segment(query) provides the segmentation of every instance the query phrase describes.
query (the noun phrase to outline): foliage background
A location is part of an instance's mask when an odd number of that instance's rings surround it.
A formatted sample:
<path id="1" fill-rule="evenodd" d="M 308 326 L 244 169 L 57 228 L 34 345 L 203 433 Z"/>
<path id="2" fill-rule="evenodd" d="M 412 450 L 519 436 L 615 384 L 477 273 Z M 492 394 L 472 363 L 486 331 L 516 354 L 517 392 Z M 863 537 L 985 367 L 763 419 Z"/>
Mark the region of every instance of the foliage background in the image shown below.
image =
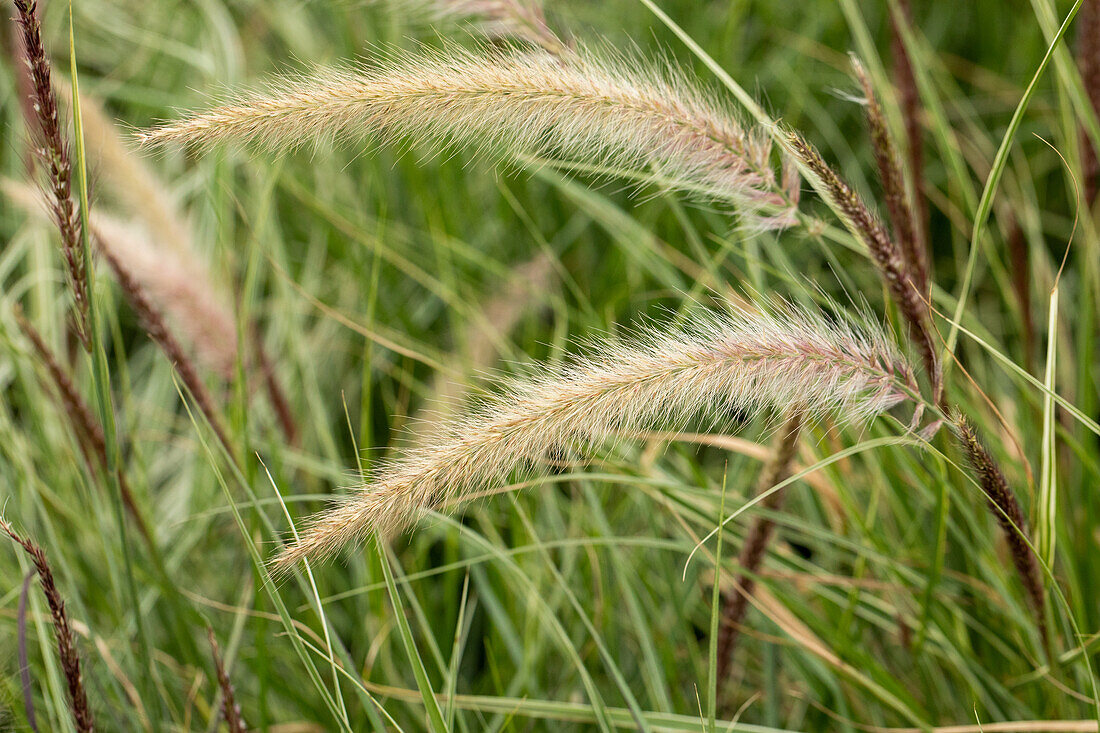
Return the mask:
<path id="1" fill-rule="evenodd" d="M 273 730 L 427 726 L 414 668 L 422 664 L 449 721 L 462 730 L 585 730 L 607 719 L 632 728 L 624 685 L 652 725 L 693 730 L 705 727 L 715 543 L 684 566 L 694 544 L 750 495 L 761 464 L 745 450 L 653 439 L 621 445 L 589 463 L 426 522 L 391 545 L 389 581 L 374 546 L 276 586 L 265 586 L 249 549 L 266 558 L 287 526 L 274 486 L 299 518 L 407 438 L 410 419 L 431 403 L 439 365 L 480 387 L 532 360 L 561 360 L 585 338 L 650 316 L 666 321 L 725 286 L 809 302 L 826 295 L 865 301 L 881 316 L 886 300 L 871 264 L 809 193 L 802 207 L 831 225 L 776 234 L 748 233 L 726 212 L 553 170 L 501 171 L 465 155 L 375 148 L 368 143 L 277 156 L 236 149 L 198 157 L 176 151 L 149 159 L 194 224 L 195 240 L 231 296 L 240 323 L 258 322 L 300 424 L 301 445 L 286 445 L 265 402 L 241 376 L 228 386 L 210 377 L 247 464 L 235 477 L 182 402 L 171 366 L 141 332 L 103 270 L 99 309 L 106 314 L 114 392 L 127 470 L 164 551 L 164 576 L 137 544 L 132 558 L 141 604 L 128 601 L 117 524 L 102 478 L 87 471 L 66 422 L 10 315 L 15 300 L 63 354 L 66 288 L 51 229 L 6 201 L 0 211 L 0 486 L 5 515 L 44 544 L 80 632 L 89 685 L 101 729 L 215 730 L 217 690 L 202 625 L 214 625 L 248 723 Z M 893 419 L 842 432 L 821 424 L 804 442 L 804 465 L 850 450 L 792 490 L 761 582 L 776 606 L 751 613 L 732 676 L 716 697 L 721 717 L 764 728 L 810 730 L 1095 717 L 1088 672 L 1076 643 L 1096 641 L 1100 456 L 1096 433 L 1063 413 L 1058 434 L 1057 578 L 1069 605 L 1057 610 L 1060 659 L 1048 665 L 1014 572 L 978 489 L 955 465 L 960 456 L 917 451 Z M 1041 461 L 1042 392 L 997 357 L 1044 379 L 1048 295 L 1078 212 L 1081 216 L 1062 285 L 1054 368 L 1058 392 L 1092 419 L 1097 417 L 1096 317 L 1100 300 L 1100 250 L 1091 215 L 1075 205 L 1080 174 L 1076 80 L 1070 63 L 1047 70 L 1017 136 L 961 321 L 989 347 L 962 337 L 957 356 L 1005 418 L 1002 425 L 960 369 L 952 374 L 951 394 L 976 414 L 1026 508 L 1033 509 Z M 358 2 L 76 1 L 71 8 L 81 88 L 124 124 L 138 128 L 205 104 L 209 95 L 270 75 L 473 34 L 463 28 L 431 28 L 406 11 Z M 915 9 L 915 64 L 928 81 L 925 141 L 939 310 L 953 312 L 966 264 L 974 206 L 1010 116 L 1047 48 L 1040 18 L 1069 11 L 1069 2 L 938 3 Z M 856 51 L 875 69 L 890 69 L 888 11 L 885 2 L 668 1 L 661 6 L 783 122 L 802 131 L 872 200 L 878 186 L 846 53 Z M 584 41 L 677 60 L 710 84 L 714 77 L 638 1 L 610 0 L 550 6 L 553 26 Z M 13 551 L 0 553 L 0 709 L 7 727 L 26 730 L 17 651 L 17 606 L 26 562 Z M 70 726 L 44 605 L 31 593 L 30 663 L 40 726 L 61 731 Z M 10 63 L 0 75 L 0 173 L 23 179 L 24 133 Z M 521 265 L 542 253 L 553 265 L 540 287 L 513 300 L 518 323 L 503 333 L 483 311 Z M 58 70 L 68 70 L 68 8 L 55 1 L 44 11 L 45 33 Z M 1013 217 L 1025 233 L 1031 299 L 1022 303 L 1006 243 Z M 462 376 L 471 338 L 488 333 L 501 358 Z M 728 525 L 720 562 L 727 576 L 754 508 Z M 731 418 L 718 431 L 766 445 L 770 427 Z M 283 605 L 317 672 L 311 676 L 279 616 Z M 92 169 L 94 206 L 118 207 Z M 78 384 L 91 395 L 91 371 L 77 358 Z M 1025 312 L 1035 322 L 1036 345 L 1025 343 Z M 334 681 L 328 641 L 345 671 Z M 1067 612 L 1084 636 L 1068 637 Z"/>

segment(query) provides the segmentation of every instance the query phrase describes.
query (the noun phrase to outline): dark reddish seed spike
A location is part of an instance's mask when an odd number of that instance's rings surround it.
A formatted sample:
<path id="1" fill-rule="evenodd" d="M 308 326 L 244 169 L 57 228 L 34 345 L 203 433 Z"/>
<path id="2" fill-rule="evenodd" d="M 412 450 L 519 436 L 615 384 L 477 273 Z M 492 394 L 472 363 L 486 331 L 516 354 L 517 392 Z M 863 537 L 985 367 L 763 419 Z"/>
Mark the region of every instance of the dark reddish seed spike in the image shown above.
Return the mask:
<path id="1" fill-rule="evenodd" d="M 1036 624 L 1045 642 L 1048 642 L 1045 618 L 1045 600 L 1040 567 L 1036 557 L 1029 547 L 1027 522 L 1019 503 L 1000 468 L 971 425 L 960 413 L 954 417 L 954 432 L 966 456 L 967 460 L 977 477 L 991 508 L 1008 542 L 1012 559 L 1036 614 Z"/>
<path id="2" fill-rule="evenodd" d="M 155 308 L 142 287 L 118 258 L 112 254 L 113 250 L 105 245 L 97 248 L 113 271 L 121 289 L 140 320 L 148 335 L 162 350 L 174 367 L 231 459 L 236 460 L 235 450 L 224 428 L 212 397 L 199 376 L 198 370 L 179 342 L 168 329 L 163 315 Z M 92 232 L 99 240 L 99 232 Z"/>
<path id="3" fill-rule="evenodd" d="M 920 98 L 911 60 L 903 39 L 898 17 L 891 13 L 891 49 L 894 63 L 893 67 L 894 84 L 899 94 L 899 102 L 904 123 L 910 182 L 912 187 L 914 210 L 914 226 L 919 253 L 926 266 L 925 270 L 931 272 L 930 241 L 928 235 L 929 214 L 927 200 L 924 194 L 924 158 L 923 151 Z M 908 0 L 897 0 L 902 21 L 911 27 L 912 14 Z"/>
<path id="4" fill-rule="evenodd" d="M 76 307 L 77 334 L 86 350 L 91 350 L 87 324 L 88 310 L 88 287 L 79 214 L 72 195 L 72 167 L 67 143 L 63 135 L 56 97 L 51 84 L 51 66 L 43 44 L 36 5 L 33 0 L 14 0 L 23 48 L 30 74 L 32 100 L 30 105 L 37 119 L 37 129 L 34 135 L 38 153 L 45 171 L 51 211 L 62 239 L 62 251 L 66 264 Z"/>
<path id="5" fill-rule="evenodd" d="M 774 530 L 774 522 L 769 518 L 761 516 L 754 521 L 745 540 L 738 558 L 738 565 L 741 569 L 736 582 L 736 586 L 726 598 L 722 607 L 717 648 L 717 678 L 720 684 L 727 678 L 741 628 L 748 606 L 748 599 L 755 585 L 754 577 L 761 565 Z M 804 420 L 802 412 L 795 412 L 784 424 L 777 445 L 775 455 L 767 465 L 759 481 L 759 491 L 765 491 L 787 479 L 790 474 Z M 778 510 L 784 502 L 784 489 L 770 494 L 762 501 L 763 507 L 770 511 Z"/>
<path id="6" fill-rule="evenodd" d="M 0 519 L 0 529 L 5 533 L 27 553 L 39 577 L 42 589 L 50 609 L 60 659 L 66 682 L 70 706 L 76 728 L 79 733 L 89 733 L 94 730 L 94 723 L 84 686 L 79 655 L 76 647 L 75 638 L 62 597 L 58 591 L 45 553 L 39 545 L 19 535 L 7 521 Z"/>
<path id="7" fill-rule="evenodd" d="M 220 649 L 212 628 L 207 627 L 208 639 L 212 652 L 218 684 L 222 694 L 222 703 L 221 708 L 223 717 L 230 733 L 246 733 L 247 727 L 243 719 L 240 707 L 236 701 L 234 688 L 229 677 L 220 653 Z"/>
<path id="8" fill-rule="evenodd" d="M 1077 42 L 1077 50 L 1078 64 L 1084 85 L 1094 111 L 1100 116 L 1100 0 L 1084 0 L 1075 19 L 1078 29 Z M 1085 186 L 1085 206 L 1091 208 L 1100 189 L 1100 161 L 1092 141 L 1083 126 L 1080 133 L 1083 162 L 1083 171 Z"/>

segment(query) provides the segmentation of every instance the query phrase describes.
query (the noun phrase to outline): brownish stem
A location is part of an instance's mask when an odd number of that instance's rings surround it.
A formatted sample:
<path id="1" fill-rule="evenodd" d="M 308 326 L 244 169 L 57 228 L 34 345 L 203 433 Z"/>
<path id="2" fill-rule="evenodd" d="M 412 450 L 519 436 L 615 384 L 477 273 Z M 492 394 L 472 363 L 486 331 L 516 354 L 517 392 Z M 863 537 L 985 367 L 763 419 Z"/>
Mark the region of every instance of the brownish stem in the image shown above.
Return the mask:
<path id="1" fill-rule="evenodd" d="M 1031 302 L 1031 279 L 1030 262 L 1026 238 L 1017 220 L 1013 217 L 1010 221 L 1007 241 L 1009 258 L 1012 272 L 1012 283 L 1021 310 L 1025 364 L 1029 366 L 1033 364 L 1035 352 L 1035 330 Z"/>
<path id="2" fill-rule="evenodd" d="M 251 333 L 255 355 L 268 396 L 278 422 L 288 444 L 293 446 L 297 444 L 299 433 L 297 424 L 291 407 L 285 392 L 282 387 L 263 342 L 262 336 L 258 327 L 252 327 Z"/>
<path id="3" fill-rule="evenodd" d="M 113 271 L 125 296 L 138 316 L 148 335 L 161 349 L 170 361 L 224 448 L 233 461 L 237 460 L 236 452 L 225 430 L 211 394 L 201 379 L 194 363 L 167 327 L 163 315 L 155 308 L 142 287 L 121 262 L 112 254 L 113 250 L 105 245 L 97 248 Z M 93 232 L 98 242 L 99 232 Z"/>
<path id="4" fill-rule="evenodd" d="M 740 552 L 738 562 L 741 571 L 732 592 L 726 595 L 722 610 L 717 647 L 717 678 L 720 684 L 727 679 L 733 655 L 751 594 L 755 584 L 754 578 L 761 565 L 774 530 L 774 521 L 764 515 L 754 520 Z M 774 455 L 765 468 L 759 481 L 759 491 L 766 491 L 789 478 L 804 420 L 802 412 L 797 410 L 786 420 L 778 439 Z M 761 503 L 769 511 L 777 511 L 783 503 L 785 490 L 771 492 Z"/>
<path id="5" fill-rule="evenodd" d="M 218 684 L 222 694 L 222 703 L 221 708 L 223 717 L 230 733 L 246 733 L 247 727 L 243 719 L 240 707 L 235 698 L 235 691 L 225 667 L 213 629 L 208 627 L 208 638 L 211 648 L 216 672 Z"/>
<path id="6" fill-rule="evenodd" d="M 79 654 L 76 647 L 75 638 L 62 597 L 58 591 L 44 551 L 39 545 L 19 535 L 7 521 L 0 519 L 0 529 L 5 533 L 27 553 L 38 575 L 51 615 L 60 659 L 66 682 L 70 705 L 76 729 L 81 733 L 94 731 L 94 723 L 83 681 Z"/>

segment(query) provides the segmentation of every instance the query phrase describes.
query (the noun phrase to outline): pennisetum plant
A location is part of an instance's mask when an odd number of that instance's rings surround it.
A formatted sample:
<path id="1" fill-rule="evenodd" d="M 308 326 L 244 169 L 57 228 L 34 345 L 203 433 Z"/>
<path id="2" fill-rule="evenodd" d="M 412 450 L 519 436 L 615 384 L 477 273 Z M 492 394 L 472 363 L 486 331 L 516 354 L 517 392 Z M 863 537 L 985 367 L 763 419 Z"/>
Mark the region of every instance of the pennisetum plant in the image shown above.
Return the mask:
<path id="1" fill-rule="evenodd" d="M 217 683 L 222 697 L 221 710 L 224 721 L 230 733 L 246 733 L 247 729 L 240 707 L 236 699 L 236 694 L 232 682 L 229 677 L 213 628 L 208 626 L 207 631 L 208 642 L 211 648 Z"/>
<path id="2" fill-rule="evenodd" d="M 660 183 L 706 200 L 735 204 L 759 228 L 784 228 L 794 223 L 797 182 L 790 165 L 782 165 L 782 177 L 776 174 L 769 140 L 762 133 L 746 129 L 722 101 L 691 84 L 682 71 L 624 58 L 600 58 L 583 49 L 564 58 L 538 52 L 506 51 L 493 54 L 449 47 L 445 50 L 393 55 L 378 65 L 327 69 L 270 83 L 266 89 L 241 95 L 214 109 L 144 131 L 139 137 L 146 146 L 181 143 L 202 149 L 228 142 L 251 143 L 274 150 L 298 147 L 312 141 L 362 139 L 415 142 L 485 151 L 516 165 L 538 156 L 612 170 L 651 171 Z"/>
<path id="3" fill-rule="evenodd" d="M 773 412 L 791 404 L 805 404 L 808 416 L 834 414 L 847 421 L 864 421 L 906 400 L 916 389 L 913 370 L 885 333 L 868 324 L 828 320 L 820 314 L 784 304 L 772 313 L 730 306 L 727 313 L 702 317 L 675 331 L 649 328 L 625 343 L 602 342 L 560 373 L 547 369 L 515 382 L 470 415 L 451 420 L 434 438 L 380 469 L 374 478 L 338 505 L 315 519 L 297 542 L 281 554 L 275 564 L 285 568 L 299 559 L 324 557 L 371 534 L 388 535 L 406 526 L 427 510 L 458 502 L 482 485 L 502 480 L 514 469 L 543 462 L 548 455 L 584 451 L 622 435 L 663 424 L 680 430 L 693 417 L 713 420 L 733 409 L 744 415 Z"/>
<path id="4" fill-rule="evenodd" d="M 76 640 L 63 599 L 56 586 L 51 567 L 44 551 L 41 546 L 19 534 L 8 521 L 0 517 L 0 529 L 28 555 L 39 578 L 41 586 L 50 610 L 59 657 L 64 675 L 73 722 L 78 733 L 89 733 L 95 729 L 93 717 L 84 683 L 79 652 L 76 646 Z"/>
<path id="5" fill-rule="evenodd" d="M 932 435 L 947 414 L 941 364 L 930 318 L 930 271 L 922 215 L 919 178 L 909 194 L 897 149 L 870 80 L 857 61 L 855 70 L 866 97 L 868 122 L 894 237 L 859 195 L 798 132 L 786 133 L 778 156 L 763 133 L 743 126 L 720 98 L 700 90 L 683 72 L 619 57 L 600 57 L 583 48 L 561 53 L 500 49 L 492 53 L 447 47 L 441 50 L 391 54 L 377 65 L 323 70 L 275 81 L 262 90 L 243 93 L 214 108 L 146 130 L 139 138 L 148 147 L 177 143 L 197 148 L 237 142 L 277 150 L 328 140 L 408 141 L 484 151 L 514 165 L 549 159 L 613 172 L 646 171 L 668 186 L 708 200 L 730 202 L 758 229 L 790 227 L 798 222 L 796 163 L 871 256 L 920 356 L 933 393 L 928 403 L 940 417 L 923 431 Z M 647 332 L 627 345 L 604 344 L 563 373 L 544 373 L 514 384 L 468 416 L 445 423 L 431 441 L 384 465 L 365 487 L 313 521 L 297 543 L 275 561 L 282 568 L 301 558 L 325 556 L 371 533 L 390 534 L 427 510 L 463 497 L 479 484 L 500 480 L 515 468 L 539 462 L 549 452 L 582 449 L 660 420 L 680 424 L 699 411 L 724 406 L 754 412 L 804 405 L 810 416 L 836 411 L 846 418 L 868 417 L 919 392 L 913 374 L 887 336 L 873 327 L 830 323 L 819 315 L 788 308 L 776 316 L 742 310 L 679 332 Z M 920 142 L 910 95 L 905 113 L 911 161 Z M 761 525 L 748 559 L 757 564 L 770 531 Z M 925 407 L 918 397 L 914 427 Z M 491 4 L 494 12 L 509 12 L 506 4 Z"/>
<path id="6" fill-rule="evenodd" d="M 951 418 L 951 427 L 988 501 L 992 512 L 1001 526 L 1007 539 L 1012 560 L 1021 578 L 1036 617 L 1036 624 L 1044 641 L 1048 642 L 1045 617 L 1045 600 L 1042 573 L 1036 556 L 1029 545 L 1027 521 L 1017 499 L 1001 469 L 978 435 L 976 430 L 964 415 L 956 411 Z"/>
<path id="7" fill-rule="evenodd" d="M 91 338 L 88 331 L 88 277 L 81 232 L 82 225 L 72 191 L 73 170 L 67 143 L 60 118 L 57 98 L 51 83 L 51 67 L 43 42 L 36 0 L 14 0 L 17 21 L 21 31 L 22 48 L 30 71 L 33 102 L 30 106 L 36 115 L 38 124 L 32 127 L 32 135 L 36 142 L 37 153 L 42 163 L 51 212 L 61 237 L 61 244 L 76 308 L 75 330 L 87 350 L 91 348 Z"/>

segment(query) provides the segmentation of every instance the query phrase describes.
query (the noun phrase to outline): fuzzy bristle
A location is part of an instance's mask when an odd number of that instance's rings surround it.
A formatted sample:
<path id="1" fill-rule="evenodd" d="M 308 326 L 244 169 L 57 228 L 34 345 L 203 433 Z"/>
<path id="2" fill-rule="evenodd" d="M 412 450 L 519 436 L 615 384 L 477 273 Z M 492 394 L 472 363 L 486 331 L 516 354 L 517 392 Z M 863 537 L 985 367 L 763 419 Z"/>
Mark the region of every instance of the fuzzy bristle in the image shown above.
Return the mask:
<path id="1" fill-rule="evenodd" d="M 368 139 L 377 142 L 401 140 L 428 143 L 439 149 L 463 147 L 491 153 L 513 164 L 523 163 L 534 157 L 645 176 L 707 200 L 732 202 L 760 228 L 781 228 L 793 224 L 797 186 L 790 181 L 777 182 L 767 136 L 747 131 L 720 98 L 702 91 L 681 72 L 632 59 L 602 60 L 582 51 L 561 60 L 542 53 L 488 54 L 449 48 L 444 51 L 395 56 L 381 66 L 324 70 L 308 77 L 288 78 L 271 84 L 268 90 L 242 96 L 223 106 L 145 131 L 141 138 L 146 145 L 181 143 L 201 147 L 233 142 L 255 143 L 269 149 L 284 149 L 324 140 Z"/>
<path id="2" fill-rule="evenodd" d="M 942 402 L 942 371 L 938 353 L 932 338 L 927 306 L 918 285 L 919 279 L 905 254 L 889 235 L 880 221 L 871 211 L 862 198 L 838 173 L 829 166 L 814 147 L 797 133 L 791 133 L 787 141 L 795 154 L 820 182 L 821 190 L 852 233 L 865 245 L 901 315 L 905 319 L 911 335 L 920 353 L 932 384 L 936 403 Z"/>
<path id="3" fill-rule="evenodd" d="M 542 464 L 548 455 L 577 454 L 627 434 L 660 425 L 679 430 L 694 418 L 715 421 L 733 409 L 746 416 L 786 410 L 791 404 L 804 404 L 810 417 L 833 413 L 844 420 L 863 421 L 903 401 L 913 384 L 912 370 L 883 331 L 845 321 L 829 322 L 821 315 L 785 305 L 774 314 L 734 309 L 727 314 L 710 316 L 675 331 L 645 330 L 626 343 L 603 343 L 560 373 L 547 369 L 517 382 L 468 416 L 448 421 L 438 436 L 382 468 L 373 479 L 345 501 L 314 519 L 299 540 L 275 561 L 284 568 L 300 558 L 322 558 L 373 533 L 385 536 L 402 529 L 428 509 L 456 503 L 479 487 L 503 480 L 513 469 Z"/>

